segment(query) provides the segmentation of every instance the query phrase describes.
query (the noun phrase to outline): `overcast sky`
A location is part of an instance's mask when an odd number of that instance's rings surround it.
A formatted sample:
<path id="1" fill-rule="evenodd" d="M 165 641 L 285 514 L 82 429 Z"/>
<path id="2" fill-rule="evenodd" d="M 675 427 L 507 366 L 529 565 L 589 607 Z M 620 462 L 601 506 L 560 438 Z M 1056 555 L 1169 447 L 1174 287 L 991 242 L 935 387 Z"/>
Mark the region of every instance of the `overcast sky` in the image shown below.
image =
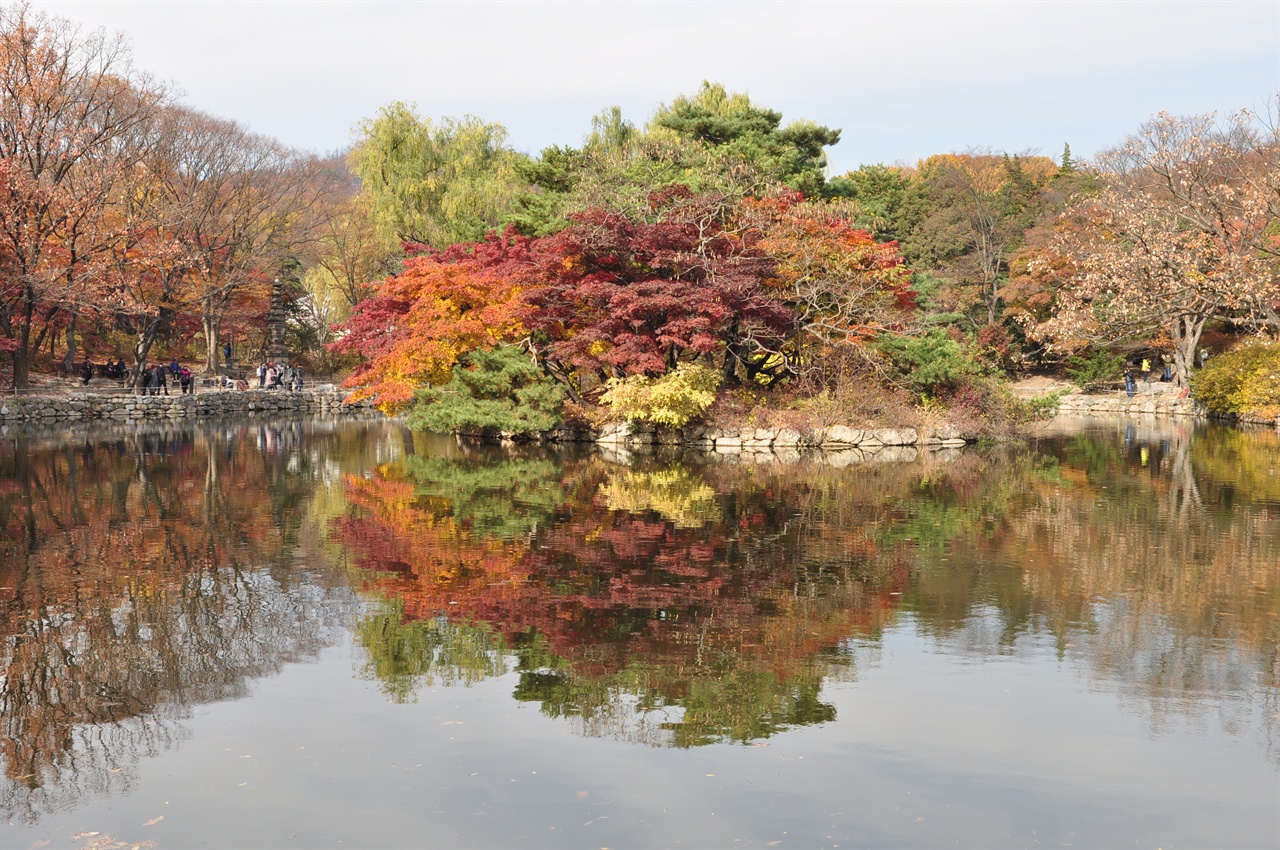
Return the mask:
<path id="1" fill-rule="evenodd" d="M 833 174 L 873 162 L 915 161 L 930 154 L 985 146 L 1012 152 L 1032 149 L 1056 157 L 1067 141 L 1078 158 L 1117 143 L 1154 112 L 1194 113 L 1264 107 L 1280 88 L 1280 2 L 760 2 L 171 2 L 39 2 L 35 6 L 90 27 L 122 32 L 131 41 L 136 64 L 181 90 L 187 103 L 298 146 L 326 153 L 350 145 L 355 125 L 389 101 L 404 99 L 431 116 L 473 114 L 507 126 L 513 146 L 533 154 L 549 144 L 580 144 L 592 115 L 613 104 L 639 125 L 657 105 L 712 79 L 792 118 L 804 117 L 843 131 L 830 156 Z"/>

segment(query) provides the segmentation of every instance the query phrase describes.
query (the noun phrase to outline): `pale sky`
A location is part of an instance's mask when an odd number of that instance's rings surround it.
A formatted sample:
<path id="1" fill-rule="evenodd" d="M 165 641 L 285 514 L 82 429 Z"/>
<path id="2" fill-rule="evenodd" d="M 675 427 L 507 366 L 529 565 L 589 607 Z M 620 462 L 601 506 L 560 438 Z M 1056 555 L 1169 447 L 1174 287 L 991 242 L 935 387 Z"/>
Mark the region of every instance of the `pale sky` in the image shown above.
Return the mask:
<path id="1" fill-rule="evenodd" d="M 325 153 L 351 144 L 355 125 L 389 101 L 405 100 L 432 116 L 473 114 L 506 125 L 513 147 L 534 154 L 549 144 L 580 145 L 592 115 L 613 104 L 641 125 L 657 104 L 694 91 L 703 79 L 718 81 L 791 119 L 804 117 L 842 130 L 842 141 L 829 152 L 833 175 L 873 162 L 914 162 L 927 155 L 987 146 L 1012 152 L 1035 150 L 1056 158 L 1067 141 L 1079 159 L 1119 142 L 1156 111 L 1184 114 L 1264 108 L 1280 89 L 1280 2 L 605 2 L 155 2 L 38 0 L 33 5 L 87 26 L 122 32 L 132 43 L 136 64 L 183 91 L 185 103 L 303 148 Z"/>

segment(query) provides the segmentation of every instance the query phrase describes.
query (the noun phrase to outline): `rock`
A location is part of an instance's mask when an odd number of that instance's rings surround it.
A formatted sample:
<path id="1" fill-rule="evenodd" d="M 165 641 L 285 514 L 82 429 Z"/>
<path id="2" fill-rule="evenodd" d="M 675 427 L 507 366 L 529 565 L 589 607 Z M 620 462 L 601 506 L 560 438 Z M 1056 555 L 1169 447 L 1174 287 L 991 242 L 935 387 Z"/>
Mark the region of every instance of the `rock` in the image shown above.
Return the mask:
<path id="1" fill-rule="evenodd" d="M 863 441 L 865 432 L 837 424 L 826 429 L 823 444 L 850 445 L 856 445 Z"/>
<path id="2" fill-rule="evenodd" d="M 783 428 L 777 432 L 772 443 L 775 450 L 786 447 L 794 447 L 802 444 L 802 436 L 798 431 L 788 428 Z"/>
<path id="3" fill-rule="evenodd" d="M 914 445 L 918 439 L 917 431 L 911 428 L 902 429 L 880 429 L 874 432 L 876 438 L 881 445 L 888 446 L 895 446 Z"/>

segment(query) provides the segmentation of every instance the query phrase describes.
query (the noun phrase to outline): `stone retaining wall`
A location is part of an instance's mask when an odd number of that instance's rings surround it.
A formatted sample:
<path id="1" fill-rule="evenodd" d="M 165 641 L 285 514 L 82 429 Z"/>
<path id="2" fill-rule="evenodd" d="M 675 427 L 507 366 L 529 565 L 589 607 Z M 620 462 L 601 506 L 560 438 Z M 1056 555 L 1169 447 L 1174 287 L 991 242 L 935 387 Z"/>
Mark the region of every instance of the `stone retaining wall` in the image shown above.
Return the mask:
<path id="1" fill-rule="evenodd" d="M 258 390 L 205 392 L 196 395 L 146 396 L 92 394 L 88 393 L 69 397 L 0 397 L 0 423 L 103 419 L 124 420 L 140 420 L 231 417 L 251 415 L 314 414 L 368 414 L 374 411 L 370 403 L 344 404 L 345 393 L 334 388 L 298 392 Z"/>
<path id="2" fill-rule="evenodd" d="M 875 451 L 888 447 L 927 445 L 955 447 L 970 442 L 956 427 L 944 426 L 928 429 L 922 434 L 913 428 L 883 429 L 861 429 L 839 426 L 802 431 L 786 428 L 776 430 L 759 428 L 723 429 L 694 425 L 679 430 L 663 428 L 645 422 L 622 422 L 605 425 L 595 436 L 595 443 L 632 446 L 651 444 L 677 444 L 719 453 L 781 449 L 823 448 L 835 450 L 856 448 L 865 451 Z"/>
<path id="3" fill-rule="evenodd" d="M 1124 397 L 1072 394 L 1061 397 L 1059 404 L 1059 413 L 1096 413 L 1137 414 L 1144 413 L 1203 418 L 1207 416 L 1206 411 L 1192 399 L 1175 397 L 1169 395 Z"/>
<path id="4" fill-rule="evenodd" d="M 1096 396 L 1081 394 L 1072 394 L 1060 397 L 1058 413 L 1065 415 L 1107 415 L 1130 416 L 1144 414 L 1198 418 L 1221 418 L 1247 424 L 1280 425 L 1280 419 L 1273 420 L 1247 415 L 1236 417 L 1220 417 L 1210 413 L 1189 397 L 1139 395 L 1134 397 Z"/>

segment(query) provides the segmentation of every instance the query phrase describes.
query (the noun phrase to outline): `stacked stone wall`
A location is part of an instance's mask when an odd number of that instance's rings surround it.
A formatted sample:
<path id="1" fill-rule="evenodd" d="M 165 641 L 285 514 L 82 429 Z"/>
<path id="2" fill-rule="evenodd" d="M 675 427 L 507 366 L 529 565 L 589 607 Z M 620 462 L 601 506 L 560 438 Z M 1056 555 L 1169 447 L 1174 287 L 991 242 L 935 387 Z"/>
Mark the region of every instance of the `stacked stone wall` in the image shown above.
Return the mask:
<path id="1" fill-rule="evenodd" d="M 1129 417 L 1147 415 L 1200 418 L 1219 418 L 1246 424 L 1280 425 L 1280 420 L 1249 415 L 1226 417 L 1216 415 L 1207 411 L 1193 399 L 1187 397 L 1139 395 L 1133 397 L 1097 396 L 1081 394 L 1070 394 L 1062 397 L 1059 402 L 1058 413 L 1062 415 L 1112 415 Z"/>
<path id="2" fill-rule="evenodd" d="M 146 420 L 304 414 L 369 415 L 377 413 L 368 402 L 344 403 L 345 393 L 338 390 L 317 390 L 298 392 L 249 390 L 244 392 L 230 391 L 205 392 L 196 395 L 142 396 L 123 394 L 84 394 L 67 397 L 42 397 L 34 396 L 0 397 L 0 423 L 106 419 L 119 420 Z"/>

